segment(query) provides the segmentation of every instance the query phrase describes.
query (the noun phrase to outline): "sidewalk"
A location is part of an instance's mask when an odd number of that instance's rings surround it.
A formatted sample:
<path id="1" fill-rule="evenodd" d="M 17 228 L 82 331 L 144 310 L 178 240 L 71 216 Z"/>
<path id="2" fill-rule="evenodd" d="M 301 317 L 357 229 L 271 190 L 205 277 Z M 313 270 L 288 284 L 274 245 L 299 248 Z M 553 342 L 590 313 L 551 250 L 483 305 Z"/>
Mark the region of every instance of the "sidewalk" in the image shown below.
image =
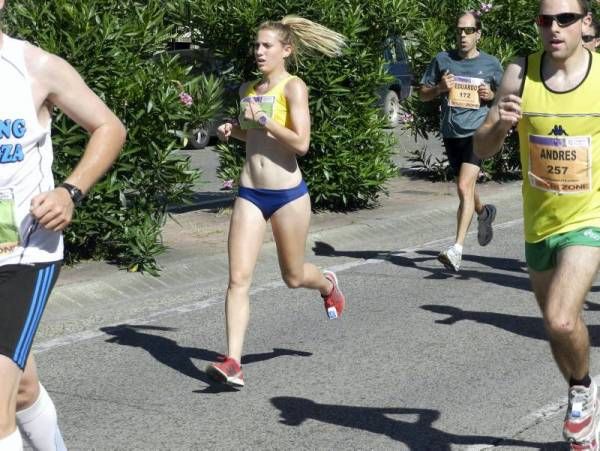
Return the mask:
<path id="1" fill-rule="evenodd" d="M 206 170 L 202 180 L 208 181 L 198 186 L 197 204 L 192 209 L 175 214 L 167 222 L 163 230 L 163 239 L 169 250 L 157 259 L 161 269 L 160 277 L 128 272 L 103 262 L 85 262 L 63 269 L 44 316 L 38 335 L 37 343 L 88 330 L 132 316 L 141 317 L 160 310 L 175 308 L 179 305 L 176 293 L 186 290 L 199 298 L 222 293 L 227 283 L 228 266 L 227 253 L 227 237 L 232 193 L 219 191 L 221 184 L 214 175 L 218 156 L 208 148 L 193 156 L 193 164 Z M 384 239 L 379 245 L 386 247 L 397 241 L 404 246 L 415 244 L 405 242 L 407 234 L 401 231 L 409 229 L 417 233 L 423 226 L 441 228 L 445 236 L 455 232 L 440 223 L 453 220 L 458 203 L 453 182 L 435 183 L 406 176 L 399 176 L 388 183 L 389 196 L 382 195 L 376 208 L 345 213 L 323 212 L 313 215 L 307 243 L 307 258 L 314 260 L 313 248 L 315 241 L 345 242 L 347 248 L 354 248 L 368 237 L 379 237 Z M 520 183 L 493 183 L 478 185 L 483 199 L 490 202 L 503 202 L 513 208 L 519 208 Z M 268 259 L 276 260 L 276 252 L 270 231 L 267 230 L 261 261 Z M 260 263 L 254 280 L 272 280 L 274 268 Z M 408 168 L 407 152 L 401 152 L 396 157 L 398 166 Z M 434 151 L 441 152 L 439 145 Z"/>
<path id="2" fill-rule="evenodd" d="M 171 208 L 172 217 L 167 222 L 163 230 L 163 238 L 170 251 L 158 258 L 163 268 L 178 260 L 200 254 L 205 257 L 209 254 L 226 252 L 226 242 L 231 206 L 235 196 L 234 191 L 222 189 L 222 181 L 217 178 L 218 156 L 213 146 L 200 150 L 182 150 L 180 154 L 190 156 L 192 167 L 201 170 L 200 180 L 196 186 L 191 205 Z M 372 217 L 373 212 L 384 215 L 393 213 L 395 209 L 413 198 L 421 202 L 426 197 L 453 196 L 455 191 L 453 183 L 432 183 L 426 180 L 412 179 L 406 176 L 399 176 L 388 183 L 389 196 L 382 195 L 379 206 L 374 209 L 343 213 L 322 212 L 312 215 L 311 234 L 323 229 L 339 227 L 359 222 L 366 217 Z M 100 278 L 109 278 L 122 275 L 124 271 L 106 263 L 89 261 L 80 263 L 74 267 L 64 267 L 53 294 L 53 298 L 61 295 L 61 287 L 96 281 Z M 443 151 L 440 142 L 435 140 L 414 142 L 413 138 L 405 134 L 396 132 L 400 149 L 393 159 L 400 169 L 407 169 L 410 164 L 407 158 L 411 149 L 427 146 L 433 155 L 441 155 Z M 131 279 L 140 274 L 125 274 Z M 81 290 L 84 297 L 90 294 L 85 290 Z M 482 185 L 482 189 L 489 190 L 488 186 Z"/>
<path id="3" fill-rule="evenodd" d="M 166 276 L 169 267 L 183 260 L 200 260 L 219 254 L 225 254 L 230 210 L 235 195 L 233 191 L 222 190 L 222 182 L 217 177 L 218 155 L 212 146 L 201 150 L 182 150 L 181 154 L 190 156 L 192 167 L 202 171 L 199 183 L 195 187 L 195 194 L 191 205 L 171 209 L 172 217 L 168 219 L 163 231 L 163 240 L 169 250 L 157 259 L 163 270 L 159 278 L 138 274 L 132 274 L 107 263 L 89 261 L 80 263 L 74 267 L 63 267 L 51 300 L 67 298 L 78 304 L 85 304 L 103 295 L 103 284 L 112 292 L 119 284 L 130 285 L 142 281 L 153 284 L 156 279 L 161 287 L 169 283 Z M 380 204 L 377 208 L 346 213 L 320 212 L 313 215 L 310 231 L 311 235 L 324 230 L 360 224 L 376 215 L 380 217 L 402 215 L 406 206 L 445 198 L 454 202 L 454 183 L 434 183 L 401 175 L 387 183 L 389 196 L 381 195 Z M 441 144 L 435 140 L 414 142 L 411 136 L 397 133 L 400 149 L 393 159 L 400 169 L 407 169 L 410 164 L 407 159 L 410 150 L 426 145 L 434 155 L 442 155 Z M 493 184 L 481 185 L 481 190 L 493 192 Z M 265 239 L 270 242 L 271 236 L 268 232 Z M 500 185 L 504 189 L 511 185 Z"/>

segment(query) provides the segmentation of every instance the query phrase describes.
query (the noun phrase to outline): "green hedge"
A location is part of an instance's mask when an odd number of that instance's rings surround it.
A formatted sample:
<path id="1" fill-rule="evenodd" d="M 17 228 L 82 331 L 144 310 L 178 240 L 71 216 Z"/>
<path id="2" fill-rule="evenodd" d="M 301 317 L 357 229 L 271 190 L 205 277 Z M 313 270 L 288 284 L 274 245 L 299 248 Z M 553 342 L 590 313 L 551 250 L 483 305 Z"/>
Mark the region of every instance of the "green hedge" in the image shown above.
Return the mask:
<path id="1" fill-rule="evenodd" d="M 415 10 L 412 2 L 393 0 L 316 0 L 309 2 L 297 0 L 268 1 L 264 0 L 197 0 L 189 3 L 192 13 L 194 32 L 206 45 L 219 53 L 235 67 L 230 84 L 257 78 L 252 48 L 258 25 L 265 20 L 278 20 L 287 14 L 297 14 L 342 33 L 348 37 L 348 46 L 341 58 L 329 59 L 321 56 L 306 58 L 300 68 L 292 68 L 306 83 L 309 89 L 312 124 L 311 144 L 308 154 L 299 160 L 315 208 L 346 209 L 366 207 L 374 204 L 385 188 L 385 182 L 397 173 L 391 158 L 394 147 L 393 139 L 387 131 L 378 104 L 377 92 L 390 81 L 383 67 L 383 41 L 391 34 L 403 34 Z M 220 177 L 237 180 L 243 158 L 243 144 L 221 145 Z"/>
<path id="2" fill-rule="evenodd" d="M 176 152 L 181 143 L 175 132 L 183 130 L 192 120 L 196 123 L 209 119 L 220 106 L 222 91 L 220 81 L 202 78 L 191 80 L 187 70 L 171 58 L 155 56 L 165 50 L 174 33 L 173 27 L 164 17 L 165 9 L 162 1 L 54 0 L 48 3 L 35 0 L 14 0 L 7 4 L 3 27 L 13 36 L 25 39 L 68 60 L 81 74 L 88 84 L 107 104 L 125 124 L 128 130 L 127 142 L 117 162 L 104 179 L 97 184 L 77 211 L 73 223 L 65 233 L 67 261 L 75 261 L 81 258 L 107 259 L 135 270 L 156 271 L 155 256 L 164 250 L 160 234 L 168 205 L 185 203 L 198 176 L 197 171 L 190 170 L 188 158 L 178 157 Z M 87 140 L 87 133 L 58 111 L 53 121 L 53 139 L 55 151 L 54 175 L 58 181 L 63 180 L 79 160 Z M 187 106 L 181 102 L 180 94 L 183 90 L 192 95 L 193 105 Z"/>

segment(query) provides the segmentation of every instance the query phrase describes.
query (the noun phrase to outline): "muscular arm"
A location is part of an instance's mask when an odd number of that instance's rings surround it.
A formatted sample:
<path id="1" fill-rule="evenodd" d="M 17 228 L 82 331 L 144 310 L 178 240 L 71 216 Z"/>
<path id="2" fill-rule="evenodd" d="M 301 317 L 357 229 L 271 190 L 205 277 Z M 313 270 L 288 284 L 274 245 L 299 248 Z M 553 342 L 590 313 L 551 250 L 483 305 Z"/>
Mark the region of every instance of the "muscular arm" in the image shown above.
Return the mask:
<path id="1" fill-rule="evenodd" d="M 520 59 L 515 62 L 510 64 L 505 71 L 498 91 L 495 97 L 494 103 L 491 107 L 485 120 L 475 133 L 473 144 L 475 154 L 481 158 L 488 158 L 499 152 L 506 137 L 509 130 L 517 124 L 521 117 L 521 100 L 519 93 L 523 78 L 523 72 L 525 61 L 524 59 Z"/>
<path id="2" fill-rule="evenodd" d="M 36 84 L 43 90 L 46 96 L 45 100 L 61 109 L 64 113 L 85 129 L 90 135 L 89 141 L 77 166 L 65 181 L 78 187 L 83 193 L 87 193 L 93 185 L 110 167 L 116 159 L 125 140 L 126 130 L 121 122 L 95 93 L 88 87 L 75 69 L 63 59 L 34 47 L 26 49 L 26 58 L 29 72 Z M 32 213 L 44 227 L 55 230 L 62 230 L 70 223 L 73 211 L 73 205 L 66 190 L 59 188 L 49 193 L 42 193 L 32 199 Z"/>

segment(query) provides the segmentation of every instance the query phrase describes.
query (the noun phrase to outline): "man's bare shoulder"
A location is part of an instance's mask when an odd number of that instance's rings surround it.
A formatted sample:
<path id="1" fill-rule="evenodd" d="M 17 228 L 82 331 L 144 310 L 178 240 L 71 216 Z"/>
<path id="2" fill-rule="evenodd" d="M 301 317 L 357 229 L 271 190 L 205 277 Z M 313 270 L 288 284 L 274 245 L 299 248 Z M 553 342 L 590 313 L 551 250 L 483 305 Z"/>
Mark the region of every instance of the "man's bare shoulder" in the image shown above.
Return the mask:
<path id="1" fill-rule="evenodd" d="M 29 73 L 33 76 L 37 76 L 41 75 L 43 71 L 47 66 L 49 61 L 53 59 L 54 55 L 28 42 L 25 42 L 24 47 L 24 54 L 25 60 Z"/>
<path id="2" fill-rule="evenodd" d="M 74 70 L 70 64 L 62 58 L 30 43 L 26 42 L 24 50 L 25 63 L 29 74 L 36 82 L 45 84 L 49 87 L 53 85 L 61 76 L 65 76 Z"/>

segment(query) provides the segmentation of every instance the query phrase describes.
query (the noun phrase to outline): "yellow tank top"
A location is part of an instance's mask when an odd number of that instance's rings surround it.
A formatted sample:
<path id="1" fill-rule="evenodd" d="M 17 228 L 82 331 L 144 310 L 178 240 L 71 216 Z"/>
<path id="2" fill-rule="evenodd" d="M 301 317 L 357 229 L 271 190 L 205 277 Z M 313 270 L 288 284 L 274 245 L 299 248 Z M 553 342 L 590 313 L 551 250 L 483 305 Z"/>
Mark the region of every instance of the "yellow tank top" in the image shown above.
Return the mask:
<path id="1" fill-rule="evenodd" d="M 525 241 L 535 243 L 553 235 L 591 226 L 600 227 L 600 55 L 591 52 L 590 64 L 585 79 L 575 88 L 567 92 L 555 92 L 546 87 L 541 78 L 542 51 L 528 56 L 522 95 L 522 106 L 523 116 L 518 125 L 523 182 L 523 197 Z"/>
<path id="2" fill-rule="evenodd" d="M 267 92 L 261 95 L 256 94 L 255 87 L 258 82 L 257 80 L 249 85 L 240 102 L 240 110 L 239 121 L 241 129 L 246 129 L 259 128 L 259 125 L 253 121 L 249 121 L 244 118 L 245 105 L 244 104 L 252 100 L 260 104 L 261 110 L 265 112 L 269 118 L 286 127 L 289 128 L 291 124 L 288 112 L 287 98 L 285 98 L 284 89 L 287 82 L 293 78 L 297 78 L 296 76 L 290 75 L 280 81 Z"/>

